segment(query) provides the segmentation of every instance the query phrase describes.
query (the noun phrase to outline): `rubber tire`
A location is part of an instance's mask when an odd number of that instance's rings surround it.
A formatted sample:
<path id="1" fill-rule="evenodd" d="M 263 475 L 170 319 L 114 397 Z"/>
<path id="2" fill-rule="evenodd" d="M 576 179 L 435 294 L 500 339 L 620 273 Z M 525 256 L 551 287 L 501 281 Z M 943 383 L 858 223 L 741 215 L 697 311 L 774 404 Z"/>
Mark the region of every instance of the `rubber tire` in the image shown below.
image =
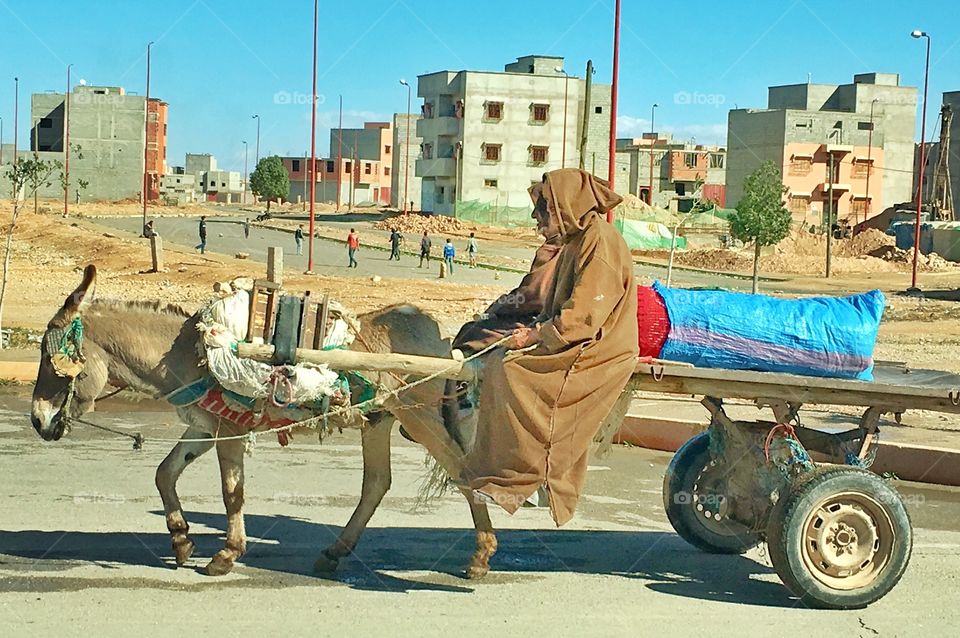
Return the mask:
<path id="1" fill-rule="evenodd" d="M 754 547 L 760 542 L 759 536 L 740 524 L 729 520 L 725 523 L 731 530 L 731 534 L 720 534 L 704 525 L 703 518 L 697 511 L 690 497 L 695 482 L 703 468 L 711 462 L 708 433 L 701 433 L 690 439 L 676 452 L 667 469 L 662 490 L 664 509 L 671 524 L 679 536 L 692 545 L 708 553 L 721 554 L 741 554 Z"/>
<path id="2" fill-rule="evenodd" d="M 781 581 L 808 607 L 824 609 L 860 609 L 878 600 L 891 591 L 904 574 L 912 553 L 913 533 L 909 515 L 900 496 L 892 486 L 868 470 L 845 466 L 825 466 L 815 470 L 795 484 L 787 495 L 779 500 L 771 515 L 767 530 L 767 540 L 770 559 Z M 880 504 L 889 517 L 897 538 L 892 547 L 890 560 L 871 585 L 855 590 L 837 590 L 828 587 L 810 574 L 801 554 L 800 541 L 805 521 L 816 504 L 829 495 L 855 490 L 870 496 Z"/>

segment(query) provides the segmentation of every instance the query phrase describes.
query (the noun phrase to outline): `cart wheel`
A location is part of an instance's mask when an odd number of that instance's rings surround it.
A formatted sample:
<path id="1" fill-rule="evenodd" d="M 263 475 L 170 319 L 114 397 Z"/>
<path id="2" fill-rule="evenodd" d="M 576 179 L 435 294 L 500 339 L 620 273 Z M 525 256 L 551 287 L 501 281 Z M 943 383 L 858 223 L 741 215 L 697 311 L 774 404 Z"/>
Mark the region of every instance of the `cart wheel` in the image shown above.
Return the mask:
<path id="1" fill-rule="evenodd" d="M 726 517 L 730 503 L 725 491 L 727 472 L 721 465 L 712 460 L 709 450 L 709 437 L 705 432 L 689 440 L 675 454 L 668 468 L 664 479 L 663 492 L 664 506 L 668 519 L 679 536 L 696 547 L 709 553 L 740 554 L 757 545 L 760 538 L 743 525 Z"/>
<path id="2" fill-rule="evenodd" d="M 874 474 L 859 468 L 831 466 L 819 469 L 780 500 L 771 515 L 767 532 L 770 558 L 777 573 L 786 586 L 808 606 L 832 609 L 862 608 L 886 595 L 901 578 L 908 564 L 912 549 L 912 531 L 910 519 L 900 496 L 891 486 Z"/>

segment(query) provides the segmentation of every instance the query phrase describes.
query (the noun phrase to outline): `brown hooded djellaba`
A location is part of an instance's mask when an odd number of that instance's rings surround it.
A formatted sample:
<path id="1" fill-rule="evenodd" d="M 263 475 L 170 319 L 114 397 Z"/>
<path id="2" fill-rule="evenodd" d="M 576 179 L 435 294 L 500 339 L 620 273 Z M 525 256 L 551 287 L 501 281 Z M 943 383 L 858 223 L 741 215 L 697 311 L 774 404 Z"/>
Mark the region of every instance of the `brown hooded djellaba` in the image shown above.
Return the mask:
<path id="1" fill-rule="evenodd" d="M 552 516 L 559 527 L 571 518 L 583 486 L 590 443 L 631 376 L 638 356 L 635 289 L 631 254 L 620 234 L 601 215 L 622 200 L 604 182 L 579 169 L 562 169 L 545 174 L 542 194 L 551 215 L 557 215 L 563 241 L 554 277 L 538 326 L 541 340 L 533 350 L 490 357 L 484 369 L 476 443 L 466 461 L 463 477 L 471 489 L 488 496 L 512 514 L 542 485 L 546 485 Z"/>

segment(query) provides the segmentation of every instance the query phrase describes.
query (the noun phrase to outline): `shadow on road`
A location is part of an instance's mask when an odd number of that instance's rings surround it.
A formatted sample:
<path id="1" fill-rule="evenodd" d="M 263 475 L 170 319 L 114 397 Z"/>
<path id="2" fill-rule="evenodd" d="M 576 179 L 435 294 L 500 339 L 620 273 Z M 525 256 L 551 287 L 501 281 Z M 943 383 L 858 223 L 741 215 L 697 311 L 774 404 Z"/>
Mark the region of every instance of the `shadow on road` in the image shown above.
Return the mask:
<path id="1" fill-rule="evenodd" d="M 491 562 L 492 571 L 484 581 L 464 581 L 462 571 L 473 550 L 474 530 L 415 527 L 368 528 L 355 554 L 343 560 L 337 573 L 326 578 L 312 573 L 313 560 L 338 536 L 340 528 L 292 517 L 247 515 L 248 550 L 237 570 L 249 577 L 244 579 L 202 579 L 203 583 L 164 582 L 162 577 L 130 578 L 116 574 L 116 564 L 174 568 L 167 533 L 36 531 L 0 531 L 0 567 L 7 573 L 0 581 L 0 591 L 57 591 L 94 587 L 195 588 L 213 587 L 271 587 L 329 584 L 345 585 L 358 590 L 400 592 L 420 590 L 468 593 L 479 587 L 501 583 L 537 581 L 542 573 L 571 573 L 617 576 L 649 580 L 646 586 L 657 592 L 688 598 L 772 607 L 796 606 L 786 589 L 778 583 L 756 579 L 771 570 L 744 557 L 710 555 L 699 552 L 674 535 L 657 532 L 530 530 L 499 530 L 499 551 Z M 190 566 L 197 568 L 222 547 L 222 534 L 201 533 L 193 536 L 197 546 Z M 46 577 L 42 573 L 69 570 L 85 563 L 114 571 L 103 578 Z M 220 530 L 225 529 L 225 516 L 207 513 L 191 513 L 187 520 Z M 397 577 L 396 572 L 416 572 L 409 578 Z"/>

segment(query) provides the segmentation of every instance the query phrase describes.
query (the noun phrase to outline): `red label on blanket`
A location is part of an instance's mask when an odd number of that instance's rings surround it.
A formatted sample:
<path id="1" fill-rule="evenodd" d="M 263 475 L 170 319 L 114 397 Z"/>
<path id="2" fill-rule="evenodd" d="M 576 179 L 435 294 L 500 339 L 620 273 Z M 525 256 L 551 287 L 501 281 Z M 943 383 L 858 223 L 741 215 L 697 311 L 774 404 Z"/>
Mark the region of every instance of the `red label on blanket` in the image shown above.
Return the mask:
<path id="1" fill-rule="evenodd" d="M 291 419 L 281 418 L 271 418 L 267 413 L 257 413 L 252 410 L 237 410 L 232 408 L 225 402 L 222 393 L 219 389 L 210 389 L 197 404 L 201 408 L 214 415 L 229 421 L 245 431 L 249 431 L 260 427 L 273 428 L 282 427 L 295 422 Z M 279 445 L 285 446 L 289 443 L 290 435 L 289 431 L 281 431 L 277 433 Z"/>

